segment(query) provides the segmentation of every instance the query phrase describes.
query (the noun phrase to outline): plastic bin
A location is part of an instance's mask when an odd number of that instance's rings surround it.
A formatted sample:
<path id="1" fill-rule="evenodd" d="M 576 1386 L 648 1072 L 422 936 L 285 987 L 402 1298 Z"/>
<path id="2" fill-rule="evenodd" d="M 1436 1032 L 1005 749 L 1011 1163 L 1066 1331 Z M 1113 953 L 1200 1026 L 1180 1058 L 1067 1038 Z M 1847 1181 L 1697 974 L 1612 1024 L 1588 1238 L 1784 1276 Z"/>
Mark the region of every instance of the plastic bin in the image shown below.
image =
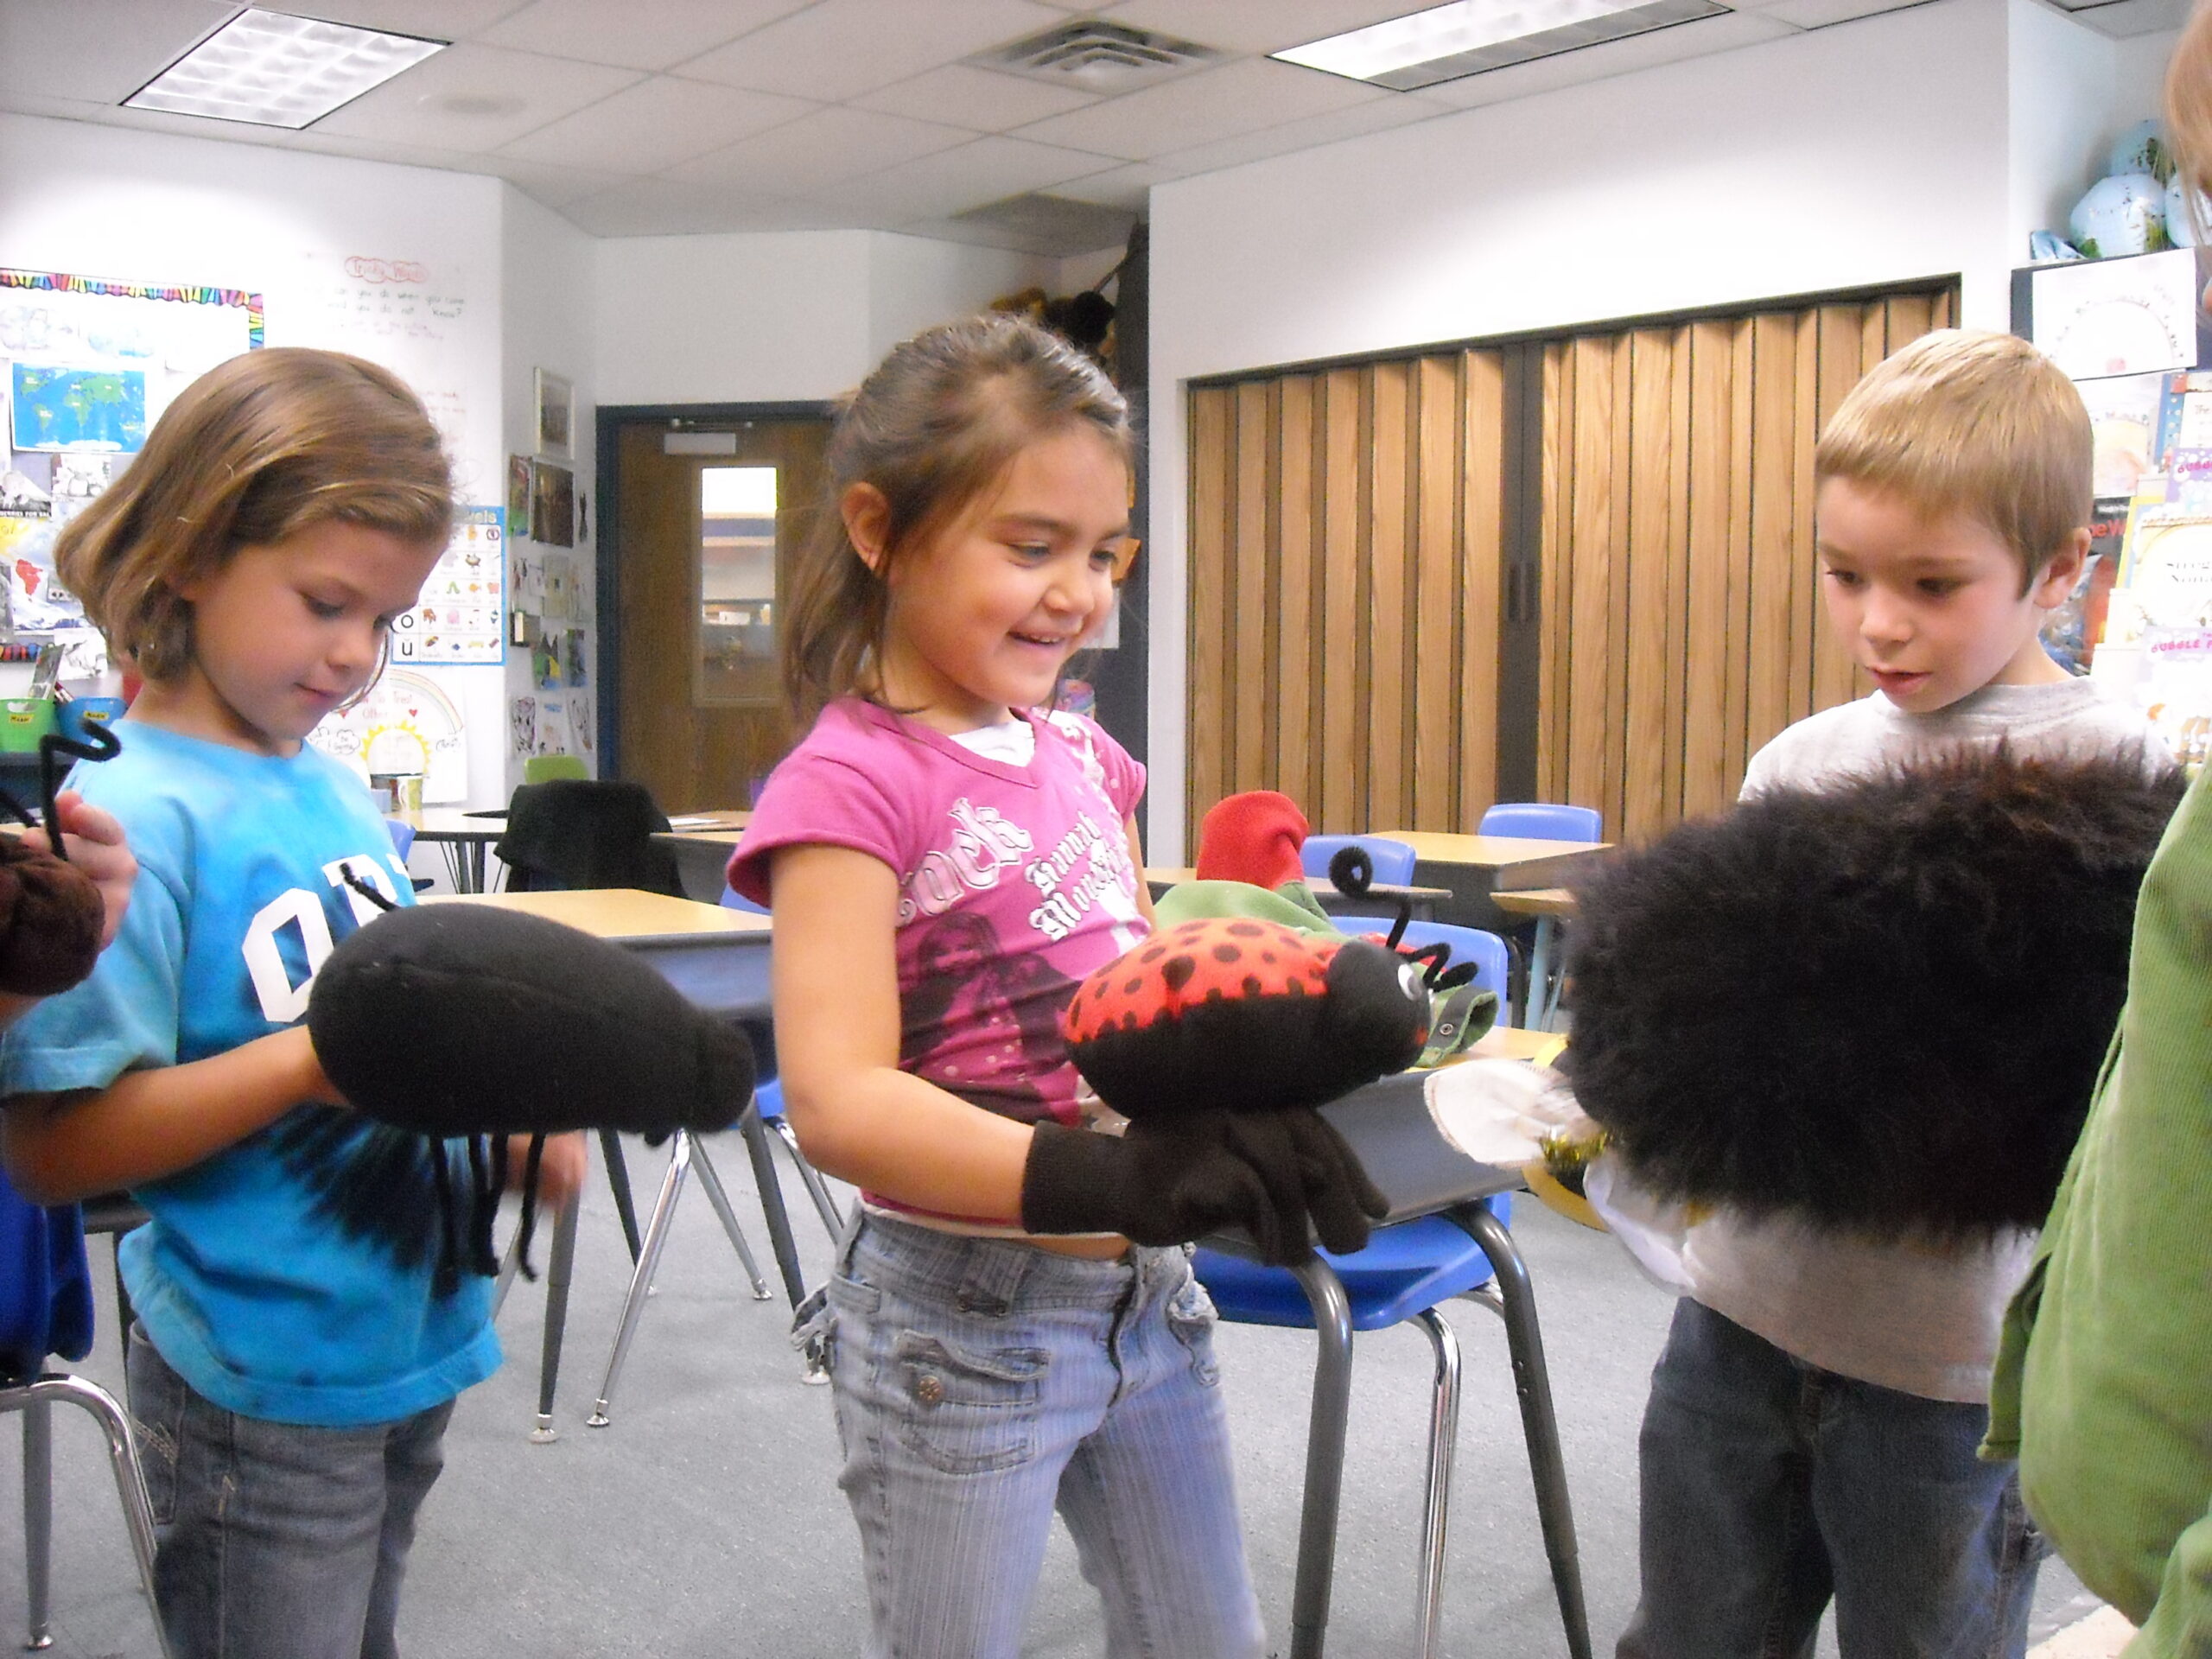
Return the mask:
<path id="1" fill-rule="evenodd" d="M 78 698 L 59 704 L 56 713 L 57 728 L 62 735 L 82 741 L 88 726 L 105 727 L 126 713 L 127 704 L 122 697 L 89 696 Z"/>
<path id="2" fill-rule="evenodd" d="M 57 703 L 51 698 L 0 698 L 0 753 L 36 753 L 39 739 L 55 731 Z"/>

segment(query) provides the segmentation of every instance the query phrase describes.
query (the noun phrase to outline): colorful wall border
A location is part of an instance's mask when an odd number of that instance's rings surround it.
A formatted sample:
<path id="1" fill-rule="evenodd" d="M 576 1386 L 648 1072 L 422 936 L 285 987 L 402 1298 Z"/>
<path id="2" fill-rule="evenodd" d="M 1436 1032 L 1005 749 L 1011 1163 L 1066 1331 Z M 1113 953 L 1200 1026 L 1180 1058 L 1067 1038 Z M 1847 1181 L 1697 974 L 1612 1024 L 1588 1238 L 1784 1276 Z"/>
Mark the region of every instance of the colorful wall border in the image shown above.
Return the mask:
<path id="1" fill-rule="evenodd" d="M 260 349 L 265 345 L 264 299 L 261 293 L 204 285 L 164 285 L 116 282 L 68 274 L 0 267 L 0 288 L 84 293 L 92 295 L 158 300 L 175 302 L 243 307 L 246 310 L 249 332 L 249 349 Z"/>

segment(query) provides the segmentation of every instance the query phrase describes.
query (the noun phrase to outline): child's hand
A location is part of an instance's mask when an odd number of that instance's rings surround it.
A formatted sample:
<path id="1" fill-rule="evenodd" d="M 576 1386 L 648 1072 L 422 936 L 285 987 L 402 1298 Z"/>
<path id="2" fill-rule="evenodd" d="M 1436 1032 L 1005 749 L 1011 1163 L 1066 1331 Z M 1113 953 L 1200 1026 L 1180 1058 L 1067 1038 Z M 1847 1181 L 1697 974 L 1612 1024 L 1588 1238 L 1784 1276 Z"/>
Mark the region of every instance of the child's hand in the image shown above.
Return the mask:
<path id="1" fill-rule="evenodd" d="M 548 1136 L 543 1149 L 539 1170 L 538 1200 L 545 1210 L 558 1211 L 575 1201 L 582 1187 L 588 1167 L 586 1141 L 582 1130 Z M 518 1187 L 526 1165 L 530 1139 L 527 1135 L 509 1137 L 510 1186 Z"/>
<path id="2" fill-rule="evenodd" d="M 127 845 L 123 827 L 111 813 L 86 803 L 76 791 L 59 794 L 54 803 L 67 858 L 98 887 L 105 907 L 102 947 L 114 941 L 127 908 L 138 867 Z M 26 842 L 51 849 L 51 841 L 43 829 L 26 831 Z"/>

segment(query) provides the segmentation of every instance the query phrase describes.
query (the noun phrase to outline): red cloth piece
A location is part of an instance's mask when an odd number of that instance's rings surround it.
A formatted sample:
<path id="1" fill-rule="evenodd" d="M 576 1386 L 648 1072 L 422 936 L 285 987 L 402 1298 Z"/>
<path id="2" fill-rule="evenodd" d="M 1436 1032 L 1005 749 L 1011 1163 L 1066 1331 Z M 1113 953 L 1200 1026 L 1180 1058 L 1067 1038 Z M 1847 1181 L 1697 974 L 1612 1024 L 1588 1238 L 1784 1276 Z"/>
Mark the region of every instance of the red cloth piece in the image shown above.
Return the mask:
<path id="1" fill-rule="evenodd" d="M 1300 808 L 1290 798 L 1274 791 L 1255 791 L 1224 798 L 1208 810 L 1202 821 L 1196 873 L 1198 879 L 1241 881 L 1271 890 L 1304 876 L 1300 853 L 1311 828 Z"/>

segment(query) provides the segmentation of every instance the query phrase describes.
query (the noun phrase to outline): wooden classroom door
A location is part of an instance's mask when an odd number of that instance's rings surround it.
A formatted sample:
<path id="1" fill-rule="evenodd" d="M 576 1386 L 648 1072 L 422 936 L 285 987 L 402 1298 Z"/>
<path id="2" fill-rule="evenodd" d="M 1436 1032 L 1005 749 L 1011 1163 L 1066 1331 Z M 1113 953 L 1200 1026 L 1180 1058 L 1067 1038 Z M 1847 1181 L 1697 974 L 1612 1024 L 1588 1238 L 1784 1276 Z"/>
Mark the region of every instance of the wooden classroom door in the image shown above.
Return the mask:
<path id="1" fill-rule="evenodd" d="M 827 416 L 811 415 L 676 424 L 665 417 L 626 421 L 618 425 L 613 585 L 618 615 L 616 683 L 619 776 L 646 785 L 666 813 L 747 807 L 753 789 L 795 741 L 782 702 L 777 623 L 793 558 L 823 491 Z"/>
<path id="2" fill-rule="evenodd" d="M 1813 453 L 1820 427 L 1865 371 L 1918 335 L 1951 324 L 1957 305 L 1955 283 L 1577 337 L 1547 344 L 1541 369 L 1541 607 L 1536 759 L 1538 798 L 1598 808 L 1610 839 L 1643 840 L 1683 818 L 1717 812 L 1736 798 L 1750 755 L 1789 723 L 1870 690 L 1829 628 L 1813 546 Z"/>
<path id="3" fill-rule="evenodd" d="M 1504 358 L 1499 351 L 1456 348 L 1421 356 L 1196 387 L 1190 393 L 1191 489 L 1187 823 L 1193 846 L 1202 814 L 1224 795 L 1260 788 L 1281 790 L 1300 804 L 1317 831 L 1356 833 L 1380 825 L 1460 830 L 1493 799 L 1497 743 Z"/>

